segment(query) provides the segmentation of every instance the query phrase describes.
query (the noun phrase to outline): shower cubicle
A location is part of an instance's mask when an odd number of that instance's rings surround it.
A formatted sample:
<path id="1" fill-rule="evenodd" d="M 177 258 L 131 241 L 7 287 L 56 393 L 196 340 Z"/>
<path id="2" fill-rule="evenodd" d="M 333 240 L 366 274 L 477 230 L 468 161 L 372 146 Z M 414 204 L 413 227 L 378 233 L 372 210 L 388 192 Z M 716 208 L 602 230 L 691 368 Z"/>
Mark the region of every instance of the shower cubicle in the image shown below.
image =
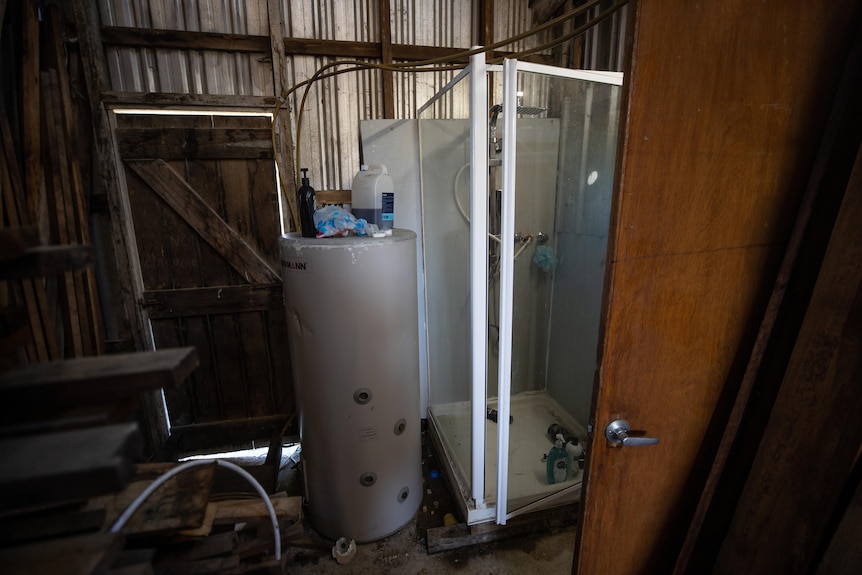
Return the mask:
<path id="1" fill-rule="evenodd" d="M 569 472 L 549 483 L 546 458 L 555 446 L 548 428 L 556 424 L 583 443 L 586 437 L 597 351 L 613 179 L 622 73 L 569 70 L 511 60 L 489 66 L 481 53 L 473 57 L 469 66 L 420 109 L 418 120 L 429 393 L 429 434 L 441 452 L 461 511 L 469 524 L 495 520 L 501 524 L 518 514 L 578 500 L 582 474 L 576 453 L 569 458 Z"/>

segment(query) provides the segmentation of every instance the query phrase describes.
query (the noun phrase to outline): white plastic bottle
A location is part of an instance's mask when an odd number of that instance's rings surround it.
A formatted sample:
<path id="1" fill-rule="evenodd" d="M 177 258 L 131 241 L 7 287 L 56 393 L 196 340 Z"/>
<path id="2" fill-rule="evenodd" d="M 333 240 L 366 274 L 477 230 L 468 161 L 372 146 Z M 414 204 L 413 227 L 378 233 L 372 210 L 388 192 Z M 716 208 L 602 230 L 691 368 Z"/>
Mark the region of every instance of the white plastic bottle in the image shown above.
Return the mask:
<path id="1" fill-rule="evenodd" d="M 353 179 L 351 205 L 352 212 L 355 217 L 364 219 L 369 223 L 376 224 L 381 230 L 392 229 L 394 224 L 394 188 L 392 180 L 385 165 L 381 164 L 372 164 L 368 166 L 363 165 L 360 170 Z"/>

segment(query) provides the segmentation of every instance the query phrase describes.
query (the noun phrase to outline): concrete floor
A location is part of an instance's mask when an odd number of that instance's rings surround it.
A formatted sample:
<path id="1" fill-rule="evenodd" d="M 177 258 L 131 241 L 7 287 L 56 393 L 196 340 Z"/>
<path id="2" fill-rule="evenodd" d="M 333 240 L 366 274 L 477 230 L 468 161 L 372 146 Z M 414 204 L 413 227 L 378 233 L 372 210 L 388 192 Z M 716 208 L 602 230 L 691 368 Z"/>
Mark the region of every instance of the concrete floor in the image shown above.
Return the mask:
<path id="1" fill-rule="evenodd" d="M 299 575 L 308 574 L 375 574 L 396 573 L 406 575 L 461 573 L 503 575 L 508 574 L 539 573 L 543 575 L 567 574 L 571 572 L 575 538 L 574 511 L 571 520 L 553 522 L 556 527 L 537 532 L 431 554 L 427 550 L 427 530 L 443 526 L 443 516 L 447 513 L 457 514 L 455 503 L 436 459 L 436 455 L 427 442 L 423 444 L 423 473 L 425 493 L 422 505 L 413 520 L 398 532 L 381 540 L 357 546 L 356 553 L 348 563 L 340 564 L 333 558 L 332 549 L 334 542 L 319 535 L 305 518 L 303 522 L 303 535 L 285 544 L 286 572 Z M 284 469 L 279 479 L 280 489 L 291 495 L 301 495 L 303 491 L 301 473 L 296 469 Z M 432 478 L 431 469 L 438 471 L 437 477 Z"/>

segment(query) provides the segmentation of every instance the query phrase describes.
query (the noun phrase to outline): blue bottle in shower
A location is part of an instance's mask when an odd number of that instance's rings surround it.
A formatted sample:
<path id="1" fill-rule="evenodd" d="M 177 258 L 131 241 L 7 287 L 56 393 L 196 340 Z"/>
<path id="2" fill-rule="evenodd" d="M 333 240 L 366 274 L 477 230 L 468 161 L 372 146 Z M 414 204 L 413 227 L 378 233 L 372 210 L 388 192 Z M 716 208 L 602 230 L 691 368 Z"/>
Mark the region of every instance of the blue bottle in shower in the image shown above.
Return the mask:
<path id="1" fill-rule="evenodd" d="M 547 461 L 547 478 L 548 484 L 562 483 L 567 479 L 569 462 L 569 455 L 564 446 L 564 439 L 562 434 L 557 434 L 554 446 L 548 454 Z"/>

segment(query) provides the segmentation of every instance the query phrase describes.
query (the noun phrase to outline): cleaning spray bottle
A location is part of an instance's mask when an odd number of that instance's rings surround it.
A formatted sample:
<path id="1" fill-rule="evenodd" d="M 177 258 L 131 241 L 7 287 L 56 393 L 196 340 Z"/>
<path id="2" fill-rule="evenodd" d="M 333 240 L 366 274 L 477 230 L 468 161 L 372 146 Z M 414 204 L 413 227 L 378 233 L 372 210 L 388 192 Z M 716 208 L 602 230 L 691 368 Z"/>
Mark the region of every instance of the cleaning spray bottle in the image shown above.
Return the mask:
<path id="1" fill-rule="evenodd" d="M 574 437 L 566 443 L 565 448 L 568 457 L 569 475 L 569 479 L 576 479 L 580 472 L 580 461 L 584 453 L 583 445 L 581 445 L 577 437 Z"/>
<path id="2" fill-rule="evenodd" d="M 549 452 L 547 458 L 547 478 L 548 484 L 554 484 L 566 481 L 568 473 L 569 455 L 564 447 L 564 439 L 562 434 L 558 434 L 556 438 L 554 447 Z"/>
<path id="3" fill-rule="evenodd" d="M 301 182 L 301 186 L 297 191 L 297 201 L 302 237 L 311 238 L 316 237 L 316 230 L 313 219 L 313 215 L 315 210 L 316 196 L 315 191 L 310 185 L 307 175 L 308 168 L 301 168 L 302 175 Z"/>

